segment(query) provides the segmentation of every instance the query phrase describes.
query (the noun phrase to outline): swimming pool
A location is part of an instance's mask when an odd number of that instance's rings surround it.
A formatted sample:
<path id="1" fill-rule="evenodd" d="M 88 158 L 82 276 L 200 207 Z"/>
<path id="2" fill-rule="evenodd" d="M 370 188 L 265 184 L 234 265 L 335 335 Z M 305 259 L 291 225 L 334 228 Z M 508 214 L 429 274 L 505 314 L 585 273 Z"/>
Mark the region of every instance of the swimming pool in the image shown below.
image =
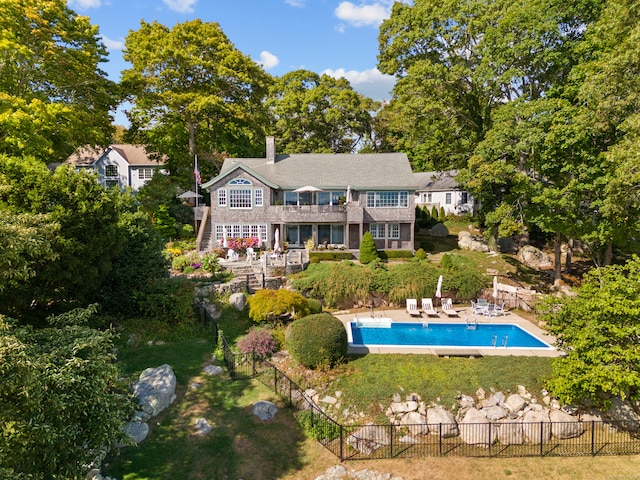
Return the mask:
<path id="1" fill-rule="evenodd" d="M 486 323 L 469 325 L 465 323 L 413 322 L 409 323 L 397 322 L 390 322 L 386 323 L 375 322 L 351 321 L 348 334 L 349 342 L 352 346 L 378 346 L 431 347 L 502 348 L 553 349 L 553 347 L 515 324 L 498 324 Z"/>

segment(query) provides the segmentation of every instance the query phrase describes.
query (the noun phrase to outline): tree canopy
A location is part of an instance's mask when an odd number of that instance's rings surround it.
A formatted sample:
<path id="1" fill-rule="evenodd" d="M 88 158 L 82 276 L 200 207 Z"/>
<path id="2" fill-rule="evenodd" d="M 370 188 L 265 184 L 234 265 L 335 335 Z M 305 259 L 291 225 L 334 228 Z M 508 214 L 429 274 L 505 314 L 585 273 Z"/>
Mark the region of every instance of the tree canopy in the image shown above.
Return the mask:
<path id="1" fill-rule="evenodd" d="M 304 70 L 296 70 L 276 79 L 271 88 L 267 105 L 270 109 L 274 124 L 273 128 L 284 153 L 355 153 L 358 147 L 371 139 L 372 130 L 372 113 L 376 108 L 376 103 L 354 91 L 346 78 L 336 79 L 327 75 L 320 75 Z"/>
<path id="2" fill-rule="evenodd" d="M 88 17 L 80 16 L 66 6 L 66 0 L 3 0 L 0 5 L 0 152 L 12 155 L 32 155 L 47 162 L 63 161 L 81 144 L 107 144 L 113 132 L 111 113 L 118 101 L 116 85 L 108 79 L 98 65 L 106 60 L 107 51 L 99 36 L 97 26 L 91 25 Z"/>
<path id="3" fill-rule="evenodd" d="M 217 162 L 221 153 L 250 156 L 263 141 L 266 113 L 263 103 L 270 79 L 260 66 L 236 49 L 217 24 L 194 20 L 175 25 L 171 29 L 157 22 L 149 23 L 141 21 L 139 30 L 130 32 L 125 41 L 124 58 L 133 66 L 123 72 L 123 89 L 135 106 L 128 112 L 133 137 L 170 156 L 168 166 L 172 175 L 187 177 L 193 172 L 194 155 L 198 155 L 201 168 L 205 171 L 210 167 L 205 160 Z"/>
<path id="4" fill-rule="evenodd" d="M 637 399 L 640 392 L 640 316 L 640 259 L 636 257 L 624 265 L 614 265 L 595 269 L 584 278 L 584 282 L 576 297 L 566 299 L 561 303 L 554 297 L 548 299 L 541 311 L 551 333 L 557 337 L 559 346 L 567 353 L 566 357 L 554 360 L 554 375 L 550 385 L 554 395 L 564 402 L 575 403 L 586 400 L 602 405 L 613 396 L 625 399 Z"/>

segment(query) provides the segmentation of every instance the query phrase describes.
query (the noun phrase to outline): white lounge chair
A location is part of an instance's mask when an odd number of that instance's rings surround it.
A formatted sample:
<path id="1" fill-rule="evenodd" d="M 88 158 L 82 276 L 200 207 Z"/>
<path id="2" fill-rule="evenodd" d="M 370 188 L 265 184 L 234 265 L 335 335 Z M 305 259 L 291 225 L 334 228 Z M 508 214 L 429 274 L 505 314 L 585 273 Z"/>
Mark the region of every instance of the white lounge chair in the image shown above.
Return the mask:
<path id="1" fill-rule="evenodd" d="M 458 316 L 458 312 L 453 308 L 452 302 L 453 301 L 449 298 L 445 299 L 442 299 L 442 311 L 448 316 Z"/>
<path id="2" fill-rule="evenodd" d="M 421 309 L 422 307 L 422 312 L 423 312 L 429 316 L 439 316 L 439 315 L 437 311 L 434 307 L 433 302 L 431 298 L 422 298 Z"/>
<path id="3" fill-rule="evenodd" d="M 412 316 L 421 316 L 420 310 L 419 310 L 417 302 L 417 299 L 406 299 L 406 311 Z"/>
<path id="4" fill-rule="evenodd" d="M 256 260 L 257 259 L 257 255 L 253 247 L 248 247 L 246 250 L 246 252 L 247 260 L 252 261 Z"/>
<path id="5" fill-rule="evenodd" d="M 227 253 L 226 258 L 229 261 L 237 261 L 239 260 L 239 256 L 233 249 L 229 249 Z"/>

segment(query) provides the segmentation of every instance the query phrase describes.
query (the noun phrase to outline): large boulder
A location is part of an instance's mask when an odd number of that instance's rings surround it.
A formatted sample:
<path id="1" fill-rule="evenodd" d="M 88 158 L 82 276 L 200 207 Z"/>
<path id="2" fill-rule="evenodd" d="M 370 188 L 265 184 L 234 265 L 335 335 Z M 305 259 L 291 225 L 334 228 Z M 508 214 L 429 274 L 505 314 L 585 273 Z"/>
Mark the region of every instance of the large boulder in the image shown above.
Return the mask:
<path id="1" fill-rule="evenodd" d="M 548 255 L 532 245 L 526 245 L 519 250 L 517 256 L 522 263 L 532 268 L 539 270 L 547 270 L 553 268 L 553 263 L 551 259 Z"/>
<path id="2" fill-rule="evenodd" d="M 552 423 L 552 434 L 555 438 L 562 439 L 574 438 L 580 436 L 584 431 L 583 424 L 574 417 L 567 413 L 561 410 L 552 410 L 549 416 Z"/>
<path id="3" fill-rule="evenodd" d="M 542 410 L 541 411 L 535 410 L 528 410 L 523 417 L 523 429 L 525 436 L 530 443 L 539 444 L 539 443 L 548 441 L 551 437 L 551 421 L 547 412 Z"/>
<path id="4" fill-rule="evenodd" d="M 366 425 L 351 433 L 347 438 L 346 443 L 359 452 L 368 455 L 372 454 L 376 450 L 382 447 L 390 444 L 390 439 L 388 433 L 388 429 L 386 426 Z"/>
<path id="5" fill-rule="evenodd" d="M 429 428 L 425 416 L 415 411 L 404 414 L 400 420 L 400 425 L 407 427 L 412 435 L 427 435 L 429 432 Z"/>
<path id="6" fill-rule="evenodd" d="M 634 409 L 632 404 L 628 401 L 624 401 L 617 397 L 613 397 L 611 406 L 604 414 L 605 419 L 611 422 L 617 428 L 627 431 L 634 432 L 640 430 L 640 417 Z"/>
<path id="7" fill-rule="evenodd" d="M 458 237 L 458 244 L 459 248 L 467 250 L 483 252 L 487 252 L 490 250 L 487 244 L 481 239 L 472 235 L 470 232 L 464 230 L 459 232 Z"/>
<path id="8" fill-rule="evenodd" d="M 429 235 L 433 237 L 440 238 L 446 238 L 449 234 L 449 232 L 446 226 L 442 223 L 436 223 L 433 227 L 429 229 Z"/>
<path id="9" fill-rule="evenodd" d="M 504 445 L 512 445 L 524 443 L 524 437 L 522 424 L 521 422 L 506 420 L 502 420 L 494 425 L 497 432 L 497 440 Z"/>
<path id="10" fill-rule="evenodd" d="M 126 424 L 123 429 L 126 436 L 130 441 L 136 444 L 140 443 L 146 438 L 148 434 L 150 429 L 148 424 L 140 421 L 134 421 Z"/>
<path id="11" fill-rule="evenodd" d="M 229 300 L 230 305 L 235 309 L 239 311 L 243 311 L 245 308 L 246 302 L 246 298 L 244 294 L 242 293 L 234 293 L 230 295 Z"/>
<path id="12" fill-rule="evenodd" d="M 138 380 L 133 386 L 133 394 L 138 397 L 138 401 L 143 411 L 147 413 L 151 416 L 155 416 L 169 406 L 175 399 L 176 378 L 172 369 L 167 363 L 159 367 L 145 369 L 140 375 Z"/>
<path id="13" fill-rule="evenodd" d="M 274 403 L 267 401 L 258 401 L 253 407 L 253 414 L 257 416 L 262 420 L 270 420 L 274 417 L 278 410 L 278 409 Z"/>
<path id="14" fill-rule="evenodd" d="M 458 426 L 454 416 L 451 412 L 443 408 L 429 408 L 427 411 L 427 422 L 431 427 L 431 434 L 437 434 L 445 438 L 458 436 L 459 432 Z"/>
<path id="15" fill-rule="evenodd" d="M 466 443 L 483 447 L 487 447 L 495 442 L 497 433 L 496 429 L 488 419 L 476 408 L 470 408 L 466 413 L 459 425 L 461 439 Z"/>
<path id="16" fill-rule="evenodd" d="M 527 403 L 525 399 L 520 395 L 518 393 L 509 395 L 504 403 L 505 406 L 510 412 L 515 413 L 520 411 L 524 409 Z"/>

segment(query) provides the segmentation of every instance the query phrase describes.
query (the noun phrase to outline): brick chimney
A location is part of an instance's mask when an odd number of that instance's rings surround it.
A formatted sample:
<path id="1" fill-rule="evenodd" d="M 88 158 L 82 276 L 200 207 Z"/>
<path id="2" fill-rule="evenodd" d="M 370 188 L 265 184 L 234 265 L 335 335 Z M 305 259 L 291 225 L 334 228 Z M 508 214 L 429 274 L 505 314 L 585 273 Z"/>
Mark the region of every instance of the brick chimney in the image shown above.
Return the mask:
<path id="1" fill-rule="evenodd" d="M 266 139 L 266 163 L 269 164 L 274 164 L 275 162 L 276 155 L 275 144 L 275 137 L 271 136 L 267 136 Z"/>

